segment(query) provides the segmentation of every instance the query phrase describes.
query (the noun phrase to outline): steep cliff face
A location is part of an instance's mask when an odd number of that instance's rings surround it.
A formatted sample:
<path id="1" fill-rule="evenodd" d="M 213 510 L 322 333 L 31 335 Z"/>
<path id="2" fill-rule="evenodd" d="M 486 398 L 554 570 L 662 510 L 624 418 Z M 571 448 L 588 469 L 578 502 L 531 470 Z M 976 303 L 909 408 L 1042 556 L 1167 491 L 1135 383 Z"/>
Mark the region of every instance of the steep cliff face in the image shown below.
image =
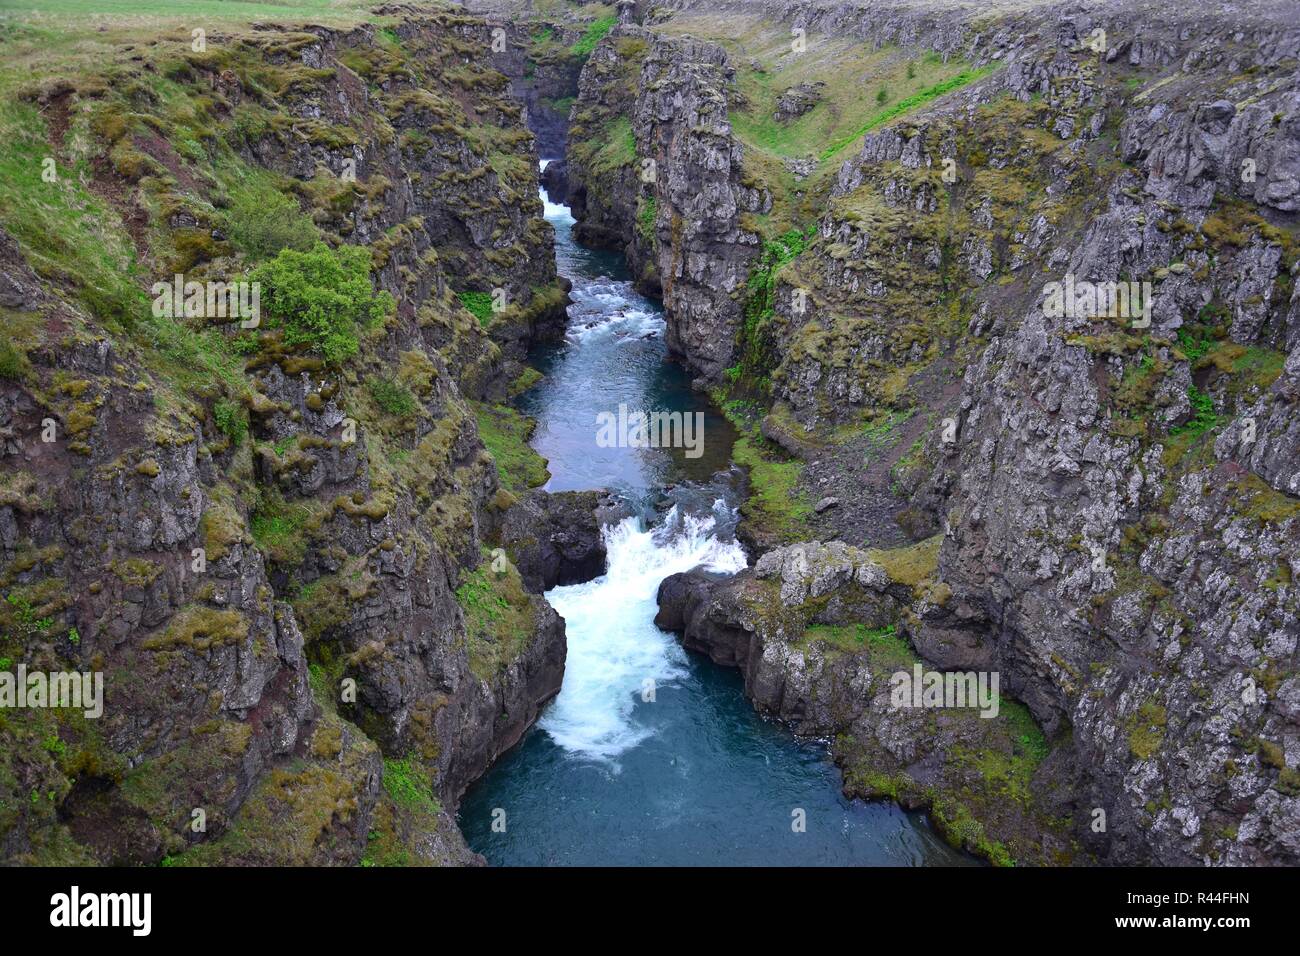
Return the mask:
<path id="1" fill-rule="evenodd" d="M 733 138 L 728 118 L 726 89 L 729 77 L 726 54 L 714 44 L 686 39 L 654 42 L 643 65 L 633 124 L 644 179 L 652 180 L 638 217 L 648 220 L 655 239 L 653 250 L 669 322 L 667 344 L 707 384 L 717 383 L 734 359 L 736 331 L 742 318 L 742 292 L 759 247 L 757 235 L 741 226 L 741 216 L 770 213 L 773 198 L 765 188 L 746 185 L 740 144 Z"/>
<path id="2" fill-rule="evenodd" d="M 531 6 L 521 10 L 516 4 L 492 0 L 470 0 L 464 7 L 482 15 L 486 30 L 486 41 L 493 51 L 493 66 L 510 79 L 512 92 L 523 107 L 525 125 L 535 134 L 537 150 L 541 157 L 562 163 L 569 141 L 569 114 L 577 96 L 579 76 L 595 42 L 614 25 L 612 15 L 590 20 L 581 4 L 568 11 L 561 4 L 535 11 Z M 552 200 L 562 198 L 552 193 Z"/>
<path id="3" fill-rule="evenodd" d="M 744 455 L 755 479 L 748 538 L 760 552 L 802 537 L 888 547 L 883 564 L 931 541 L 930 585 L 894 621 L 924 661 L 941 669 L 1000 673 L 1003 693 L 1025 703 L 1048 741 L 1031 789 L 1063 789 L 1074 797 L 1029 811 L 1031 859 L 1059 857 L 1133 863 L 1292 863 L 1297 851 L 1297 551 L 1296 336 L 1298 35 L 1275 4 L 1231 20 L 1117 4 L 1088 14 L 1047 4 L 973 21 L 941 4 L 880 8 L 685 4 L 660 30 L 685 49 L 684 33 L 713 37 L 726 49 L 735 77 L 724 82 L 741 167 L 771 185 L 776 228 L 752 263 L 743 306 L 714 331 L 735 341 L 733 394 L 755 427 Z M 883 624 L 869 613 L 772 625 L 756 575 L 728 585 L 693 583 L 695 612 L 681 616 L 687 640 L 743 668 L 756 703 L 819 732 L 893 741 L 864 764 L 884 774 L 866 792 L 957 794 L 968 783 L 949 745 L 921 746 L 865 677 L 844 692 L 871 655 L 827 668 L 797 637 L 804 627 Z M 1048 283 L 1137 282 L 1131 311 L 1047 306 Z M 868 96 L 855 123 L 838 127 L 830 109 L 854 102 L 818 61 L 858 69 Z M 963 802 L 997 842 L 1016 843 L 1015 829 L 968 793 Z M 1056 837 L 1041 821 L 1065 815 L 1070 825 Z M 805 52 L 790 49 L 790 29 L 806 30 Z M 842 756 L 850 782 L 857 761 Z"/>
<path id="4" fill-rule="evenodd" d="M 640 280 L 647 275 L 650 237 L 636 226 L 640 185 L 632 117 L 638 87 L 640 67 L 648 47 L 642 37 L 622 35 L 621 30 L 595 47 L 579 75 L 578 97 L 571 114 L 570 147 L 567 157 L 570 205 L 577 222 L 574 235 L 586 245 L 624 250 L 635 279 Z"/>
<path id="5" fill-rule="evenodd" d="M 570 153 L 568 173 L 579 238 L 591 244 L 623 249 L 642 290 L 662 296 L 669 320 L 667 340 L 670 350 L 700 376 L 700 385 L 716 384 L 734 359 L 736 331 L 741 318 L 743 286 L 758 250 L 758 236 L 741 226 L 741 215 L 770 212 L 772 198 L 764 189 L 746 186 L 739 143 L 732 137 L 725 92 L 731 75 L 725 52 L 716 44 L 685 39 L 667 39 L 629 25 L 618 29 L 594 51 L 580 79 L 574 133 L 584 144 Z"/>
<path id="6" fill-rule="evenodd" d="M 968 370 L 963 385 L 956 472 L 940 569 L 956 600 L 921 629 L 917 648 L 941 663 L 963 660 L 1001 669 L 1048 729 L 1071 727 L 1095 806 L 1108 809 L 1111 825 L 1105 849 L 1114 859 L 1249 864 L 1297 859 L 1295 671 L 1299 625 L 1294 587 L 1300 512 L 1293 479 L 1300 453 L 1295 443 L 1296 191 L 1300 121 L 1294 71 L 1273 69 L 1300 53 L 1300 36 L 1263 29 L 1244 36 L 1228 25 L 1205 24 L 1180 45 L 1166 33 L 1114 47 L 1136 64 L 1182 64 L 1120 113 L 1115 174 L 1081 232 L 1046 246 L 1048 261 L 1077 276 L 1142 276 L 1154 284 L 1149 329 L 1084 318 L 1055 318 L 1038 304 L 1022 312 Z M 1248 158 L 1258 174 L 1242 176 Z"/>
<path id="7" fill-rule="evenodd" d="M 0 301 L 7 330 L 0 398 L 4 464 L 0 509 L 4 668 L 104 673 L 104 716 L 95 720 L 67 710 L 6 711 L 0 727 L 0 857 L 23 862 L 452 863 L 473 861 L 446 809 L 558 692 L 564 667 L 564 624 L 505 558 L 485 562 L 486 536 L 513 502 L 478 434 L 479 400 L 504 395 L 525 347 L 554 329 L 564 301 L 537 195 L 536 152 L 504 77 L 490 67 L 480 20 L 448 14 L 410 15 L 391 26 L 287 32 L 267 27 L 210 37 L 204 52 L 163 44 L 151 55 L 18 91 L 8 135 L 23 154 L 53 155 L 64 178 L 43 193 L 38 170 L 29 194 L 6 193 L 0 248 Z M 144 290 L 179 273 L 192 282 L 262 281 L 260 324 L 204 310 L 159 312 Z M 327 323 L 355 306 L 357 322 Z M 480 308 L 493 289 L 504 309 Z"/>

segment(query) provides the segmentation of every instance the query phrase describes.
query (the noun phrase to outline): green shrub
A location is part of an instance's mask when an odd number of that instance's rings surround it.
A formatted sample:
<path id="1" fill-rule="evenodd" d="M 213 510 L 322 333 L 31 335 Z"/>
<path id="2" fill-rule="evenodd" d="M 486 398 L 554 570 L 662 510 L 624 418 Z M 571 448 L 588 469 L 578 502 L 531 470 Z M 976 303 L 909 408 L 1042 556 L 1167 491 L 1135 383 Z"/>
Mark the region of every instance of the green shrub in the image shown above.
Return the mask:
<path id="1" fill-rule="evenodd" d="M 367 380 L 368 390 L 378 406 L 384 411 L 394 416 L 403 417 L 413 414 L 418 408 L 417 400 L 409 388 L 396 379 L 388 378 L 372 377 Z"/>
<path id="2" fill-rule="evenodd" d="M 1192 385 L 1188 390 L 1188 398 L 1191 405 L 1193 414 L 1189 421 L 1171 431 L 1171 435 L 1199 435 L 1218 423 L 1218 419 L 1215 413 L 1213 396 Z"/>
<path id="3" fill-rule="evenodd" d="M 269 320 L 282 328 L 285 343 L 292 346 L 305 345 L 333 365 L 355 355 L 359 347 L 357 331 L 378 323 L 395 308 L 395 301 L 388 291 L 373 292 L 370 277 L 371 255 L 366 249 L 348 245 L 333 251 L 319 241 L 312 250 L 304 252 L 285 248 L 253 272 L 252 279 L 262 285 L 262 310 Z"/>
<path id="4" fill-rule="evenodd" d="M 490 293 L 473 291 L 465 291 L 458 294 L 459 299 L 466 309 L 476 316 L 481 326 L 485 327 L 489 325 L 493 317 L 492 297 Z"/>
<path id="5" fill-rule="evenodd" d="M 233 243 L 254 259 L 261 260 L 274 255 L 283 249 L 309 250 L 318 239 L 317 231 L 310 218 L 303 213 L 297 202 L 263 180 L 254 180 L 230 190 L 231 206 L 226 215 L 227 230 Z"/>
<path id="6" fill-rule="evenodd" d="M 237 403 L 226 400 L 219 400 L 213 406 L 213 417 L 217 427 L 234 445 L 238 446 L 242 441 L 247 431 L 247 421 L 242 407 Z"/>
<path id="7" fill-rule="evenodd" d="M 17 381 L 23 378 L 26 366 L 26 358 L 24 354 L 13 346 L 8 340 L 0 339 L 0 379 Z"/>

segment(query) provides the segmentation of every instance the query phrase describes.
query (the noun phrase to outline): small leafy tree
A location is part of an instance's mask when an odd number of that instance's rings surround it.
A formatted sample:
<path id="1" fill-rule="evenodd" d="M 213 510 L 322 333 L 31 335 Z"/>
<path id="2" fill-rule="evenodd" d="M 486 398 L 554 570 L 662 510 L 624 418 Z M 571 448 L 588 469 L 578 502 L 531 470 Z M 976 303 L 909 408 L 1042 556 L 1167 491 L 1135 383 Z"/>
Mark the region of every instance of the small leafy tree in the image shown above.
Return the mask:
<path id="1" fill-rule="evenodd" d="M 304 214 L 296 201 L 264 181 L 255 180 L 232 189 L 231 206 L 226 215 L 226 224 L 231 240 L 251 258 L 261 260 L 271 256 L 286 248 L 302 251 L 310 249 L 319 238 L 317 230 L 309 217 Z"/>
<path id="2" fill-rule="evenodd" d="M 283 250 L 253 271 L 252 280 L 261 283 L 262 309 L 271 322 L 283 329 L 284 342 L 290 346 L 304 345 L 321 355 L 328 363 L 336 365 L 356 354 L 359 347 L 358 330 L 369 328 L 392 312 L 396 303 L 388 291 L 374 292 L 370 278 L 371 255 L 365 248 L 347 245 L 333 251 L 320 241 L 310 251 Z"/>
<path id="3" fill-rule="evenodd" d="M 384 411 L 399 418 L 412 414 L 418 409 L 418 402 L 408 387 L 394 378 L 371 377 L 367 381 L 367 386 L 375 402 Z"/>
<path id="4" fill-rule="evenodd" d="M 219 400 L 214 404 L 213 411 L 214 420 L 218 429 L 227 436 L 233 445 L 237 446 L 241 444 L 247 430 L 247 422 L 241 406 L 234 402 L 226 400 Z"/>

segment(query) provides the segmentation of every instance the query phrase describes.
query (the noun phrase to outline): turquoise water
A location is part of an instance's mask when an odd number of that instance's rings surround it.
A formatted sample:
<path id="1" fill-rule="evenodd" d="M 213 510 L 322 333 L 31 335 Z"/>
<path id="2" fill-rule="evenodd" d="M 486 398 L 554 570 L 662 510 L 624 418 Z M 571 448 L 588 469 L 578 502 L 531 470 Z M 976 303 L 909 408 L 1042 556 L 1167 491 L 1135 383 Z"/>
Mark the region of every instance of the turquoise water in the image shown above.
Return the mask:
<path id="1" fill-rule="evenodd" d="M 469 845 L 495 865 L 957 865 L 972 862 L 940 840 L 921 817 L 888 804 L 847 801 L 823 743 L 798 739 L 780 725 L 759 716 L 743 697 L 740 675 L 686 651 L 653 624 L 656 590 L 663 577 L 701 565 L 728 574 L 745 567 L 745 556 L 734 541 L 735 509 L 728 470 L 733 431 L 704 398 L 691 391 L 684 372 L 667 358 L 660 309 L 633 291 L 618 257 L 573 244 L 567 208 L 547 203 L 547 217 L 556 228 L 558 269 L 574 282 L 568 340 L 532 357 L 546 378 L 518 401 L 521 408 L 540 422 L 533 443 L 549 461 L 551 490 L 607 488 L 619 491 L 639 515 L 607 529 L 608 573 L 593 582 L 554 589 L 546 597 L 566 620 L 569 650 L 563 689 L 534 728 L 465 795 L 458 816 Z M 630 408 L 704 413 L 704 454 L 692 459 L 679 449 L 599 447 L 595 416 L 622 403 Z"/>

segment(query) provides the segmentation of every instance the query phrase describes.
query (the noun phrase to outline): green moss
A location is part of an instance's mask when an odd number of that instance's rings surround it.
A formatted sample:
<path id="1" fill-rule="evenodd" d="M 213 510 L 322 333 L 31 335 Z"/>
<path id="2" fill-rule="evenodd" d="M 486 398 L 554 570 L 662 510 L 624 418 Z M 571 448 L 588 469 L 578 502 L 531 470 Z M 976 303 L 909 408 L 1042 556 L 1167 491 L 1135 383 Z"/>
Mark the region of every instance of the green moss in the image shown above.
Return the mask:
<path id="1" fill-rule="evenodd" d="M 791 542 L 803 539 L 808 521 L 813 513 L 812 506 L 799 486 L 804 466 L 800 460 L 786 458 L 774 447 L 755 436 L 745 436 L 738 439 L 733 447 L 733 457 L 736 463 L 747 469 L 749 476 L 749 494 L 741 512 L 761 530 L 784 541 Z"/>
<path id="2" fill-rule="evenodd" d="M 543 374 L 531 366 L 527 366 L 511 383 L 508 389 L 508 394 L 513 397 L 530 389 L 544 378 Z"/>
<path id="3" fill-rule="evenodd" d="M 1239 513 L 1262 524 L 1270 524 L 1277 525 L 1300 518 L 1300 500 L 1277 491 L 1253 473 L 1248 473 L 1233 482 L 1233 489 L 1237 496 L 1237 509 Z"/>
<path id="4" fill-rule="evenodd" d="M 336 628 L 343 626 L 350 620 L 357 596 L 364 597 L 365 589 L 364 582 L 347 581 L 342 573 L 315 580 L 300 588 L 291 602 L 307 643 L 313 643 L 327 636 Z"/>
<path id="5" fill-rule="evenodd" d="M 322 714 L 308 755 L 269 769 L 218 837 L 174 855 L 166 865 L 203 866 L 314 865 L 352 858 L 351 826 L 362 811 L 367 782 L 377 762 L 375 745 L 354 732 L 346 732 L 339 718 L 328 712 Z M 213 828 L 218 811 L 209 810 L 209 828 Z"/>
<path id="6" fill-rule="evenodd" d="M 481 680 L 490 681 L 506 666 L 517 658 L 531 641 L 535 626 L 535 613 L 517 570 L 511 565 L 499 572 L 492 569 L 491 562 L 486 562 L 466 577 L 456 592 L 457 600 L 464 612 L 471 671 Z"/>
<path id="7" fill-rule="evenodd" d="M 223 610 L 205 606 L 191 605 L 177 612 L 162 633 L 146 639 L 141 646 L 147 650 L 166 650 L 180 647 L 202 652 L 216 646 L 221 646 L 243 642 L 249 635 L 249 623 L 240 612 L 233 610 Z"/>
<path id="8" fill-rule="evenodd" d="M 943 537 L 941 533 L 912 545 L 886 550 L 872 550 L 868 553 L 886 572 L 892 581 L 917 589 L 933 579 L 938 567 L 938 557 Z"/>
<path id="9" fill-rule="evenodd" d="M 528 443 L 535 425 L 534 421 L 507 406 L 474 403 L 480 439 L 494 459 L 501 484 L 511 492 L 521 493 L 544 484 L 549 478 L 545 459 L 536 453 Z"/>
<path id="10" fill-rule="evenodd" d="M 155 562 L 140 558 L 129 558 L 114 562 L 111 566 L 113 573 L 125 584 L 132 587 L 147 587 L 160 576 L 163 570 L 163 566 Z"/>
<path id="11" fill-rule="evenodd" d="M 1152 699 L 1144 702 L 1129 719 L 1126 726 L 1130 753 L 1139 760 L 1147 760 L 1158 751 L 1163 741 L 1167 724 L 1167 714 L 1165 708 Z"/>
<path id="12" fill-rule="evenodd" d="M 975 818 L 964 803 L 943 794 L 936 794 L 931 805 L 931 816 L 936 828 L 952 846 L 967 849 L 987 859 L 995 866 L 1013 866 L 1014 862 L 1008 849 L 1004 844 L 989 837 L 983 824 Z"/>

